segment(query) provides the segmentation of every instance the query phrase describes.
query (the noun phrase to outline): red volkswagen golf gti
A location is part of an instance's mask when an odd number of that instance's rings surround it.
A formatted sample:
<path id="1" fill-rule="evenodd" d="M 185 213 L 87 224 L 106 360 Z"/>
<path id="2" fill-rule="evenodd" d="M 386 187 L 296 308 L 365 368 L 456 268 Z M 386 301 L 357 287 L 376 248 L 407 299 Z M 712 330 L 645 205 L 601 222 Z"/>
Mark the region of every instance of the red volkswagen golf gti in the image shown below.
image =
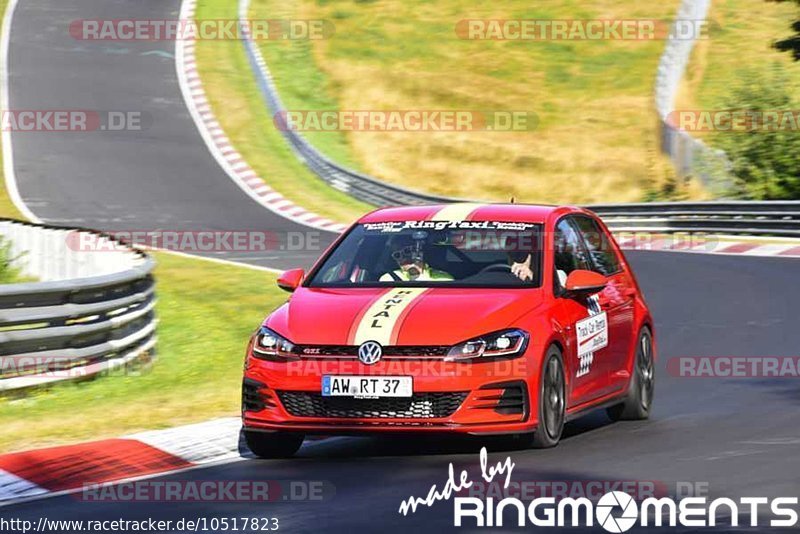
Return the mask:
<path id="1" fill-rule="evenodd" d="M 278 286 L 293 293 L 286 303 L 269 315 L 251 338 L 247 351 L 243 387 L 243 429 L 249 449 L 261 457 L 289 456 L 298 450 L 305 434 L 355 434 L 389 432 L 442 432 L 481 435 L 516 435 L 522 443 L 540 448 L 557 445 L 566 421 L 591 409 L 605 408 L 612 419 L 647 419 L 653 400 L 655 347 L 653 321 L 630 267 L 606 227 L 593 213 L 579 208 L 508 204 L 454 204 L 380 209 L 365 216 L 340 236 L 307 274 L 299 268 L 282 274 Z"/>

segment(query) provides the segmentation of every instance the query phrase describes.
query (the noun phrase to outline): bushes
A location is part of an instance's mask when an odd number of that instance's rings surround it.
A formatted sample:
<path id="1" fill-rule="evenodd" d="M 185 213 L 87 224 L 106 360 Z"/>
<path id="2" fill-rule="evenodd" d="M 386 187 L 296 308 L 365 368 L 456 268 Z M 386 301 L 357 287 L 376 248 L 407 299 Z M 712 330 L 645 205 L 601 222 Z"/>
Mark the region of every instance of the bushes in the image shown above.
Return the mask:
<path id="1" fill-rule="evenodd" d="M 731 161 L 735 179 L 733 194 L 738 197 L 759 200 L 800 199 L 800 125 L 789 122 L 778 128 L 753 128 L 743 132 L 726 132 L 717 134 L 714 139 L 714 145 L 725 150 Z M 790 82 L 782 67 L 777 65 L 767 73 L 748 71 L 741 76 L 741 82 L 723 102 L 721 109 L 766 112 L 780 111 L 791 112 L 797 117 L 798 102 Z"/>

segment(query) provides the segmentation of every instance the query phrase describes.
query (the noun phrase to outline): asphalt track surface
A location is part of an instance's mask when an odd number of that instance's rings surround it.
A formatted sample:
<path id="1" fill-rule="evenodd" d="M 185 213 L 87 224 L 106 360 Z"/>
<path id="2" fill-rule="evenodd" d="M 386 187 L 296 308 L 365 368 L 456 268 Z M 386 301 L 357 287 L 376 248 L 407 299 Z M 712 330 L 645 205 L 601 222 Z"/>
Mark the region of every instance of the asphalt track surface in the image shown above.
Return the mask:
<path id="1" fill-rule="evenodd" d="M 800 494 L 800 394 L 796 378 L 764 379 L 681 378 L 668 375 L 665 368 L 669 358 L 691 355 L 796 355 L 800 340 L 800 323 L 794 306 L 800 297 L 797 260 L 695 255 L 664 252 L 642 252 L 629 254 L 652 309 L 658 329 L 660 348 L 654 411 L 650 421 L 610 423 L 602 413 L 590 414 L 567 425 L 564 441 L 552 450 L 514 450 L 489 441 L 490 460 L 499 461 L 510 455 L 515 464 L 513 481 L 545 480 L 658 481 L 671 491 L 678 481 L 708 483 L 710 497 L 793 496 Z M 320 502 L 230 503 L 209 504 L 119 503 L 88 503 L 66 496 L 0 509 L 0 517 L 79 519 L 215 517 L 278 517 L 286 532 L 373 532 L 436 532 L 452 528 L 452 503 L 438 503 L 405 518 L 397 513 L 401 501 L 411 495 L 424 497 L 432 484 L 444 484 L 449 461 L 479 477 L 477 452 L 482 442 L 476 439 L 340 438 L 306 443 L 296 458 L 285 460 L 248 460 L 169 476 L 162 480 L 324 480 L 336 488 L 334 497 Z"/>
<path id="2" fill-rule="evenodd" d="M 278 235 L 281 245 L 288 249 L 287 234 L 294 233 L 292 244 L 306 238 L 323 248 L 334 235 L 299 225 L 272 213 L 248 197 L 222 170 L 207 149 L 185 105 L 177 80 L 174 56 L 175 42 L 78 41 L 69 34 L 69 22 L 81 19 L 177 19 L 180 5 L 176 0 L 20 0 L 12 24 L 9 61 L 11 110 L 76 110 L 141 112 L 143 131 L 45 132 L 12 133 L 15 169 L 21 197 L 37 217 L 50 223 L 120 231 L 174 230 L 179 231 L 269 231 Z M 210 256 L 283 269 L 309 265 L 319 254 L 319 249 L 283 250 L 279 248 L 267 251 L 209 253 Z"/>
<path id="3" fill-rule="evenodd" d="M 654 412 L 650 421 L 612 424 L 599 412 L 568 424 L 563 442 L 552 451 L 515 450 L 489 440 L 490 460 L 502 460 L 508 454 L 516 464 L 513 481 L 546 480 L 657 481 L 672 489 L 678 481 L 708 483 L 711 496 L 795 496 L 800 494 L 800 393 L 796 379 L 678 378 L 666 373 L 666 361 L 678 356 L 796 356 L 800 341 L 798 263 L 797 259 L 712 256 L 663 252 L 628 253 L 654 313 L 660 347 Z M 171 45 L 153 43 L 97 45 L 76 42 L 65 33 L 69 21 L 78 18 L 171 18 L 178 12 L 177 2 L 101 0 L 23 0 L 18 7 L 11 35 L 11 106 L 17 108 L 147 109 L 159 119 L 143 134 L 14 134 L 16 171 L 23 198 L 38 216 L 48 221 L 116 229 L 143 228 L 298 230 L 296 226 L 259 207 L 230 182 L 206 150 L 186 110 L 177 85 L 172 59 L 142 54 L 154 50 L 171 51 Z M 412 495 L 424 497 L 432 484 L 444 484 L 449 461 L 478 477 L 478 448 L 485 442 L 475 439 L 339 438 L 307 443 L 292 460 L 247 460 L 166 476 L 162 480 L 324 480 L 335 488 L 335 495 L 320 502 L 230 503 L 87 503 L 67 495 L 0 509 L 0 517 L 31 519 L 171 519 L 206 517 L 279 517 L 282 530 L 289 532 L 438 532 L 452 528 L 452 505 L 442 502 L 404 518 L 397 513 L 402 500 Z M 277 258 L 247 258 L 250 263 L 281 267 L 296 261 L 306 265 L 311 258 L 280 253 Z"/>

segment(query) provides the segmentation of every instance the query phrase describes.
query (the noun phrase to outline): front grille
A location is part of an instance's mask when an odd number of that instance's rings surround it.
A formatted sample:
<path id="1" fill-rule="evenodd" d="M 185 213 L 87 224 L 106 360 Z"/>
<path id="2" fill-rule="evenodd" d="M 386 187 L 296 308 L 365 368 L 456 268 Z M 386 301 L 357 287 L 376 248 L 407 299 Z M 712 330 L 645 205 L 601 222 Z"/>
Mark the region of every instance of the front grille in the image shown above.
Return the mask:
<path id="1" fill-rule="evenodd" d="M 442 358 L 447 355 L 450 348 L 449 346 L 427 346 L 397 345 L 383 347 L 383 358 Z M 325 357 L 349 359 L 350 358 L 357 358 L 359 346 L 349 345 L 299 345 L 295 347 L 294 352 L 302 357 L 308 358 Z"/>
<path id="2" fill-rule="evenodd" d="M 447 346 L 389 346 L 384 349 L 384 353 L 388 357 L 443 357 L 447 355 L 451 347 Z"/>
<path id="3" fill-rule="evenodd" d="M 424 419 L 448 417 L 456 411 L 467 397 L 467 392 L 423 393 L 415 394 L 409 398 L 359 399 L 343 397 L 324 397 L 318 393 L 282 391 L 278 393 L 279 399 L 289 414 L 296 417 L 353 418 L 393 418 Z"/>

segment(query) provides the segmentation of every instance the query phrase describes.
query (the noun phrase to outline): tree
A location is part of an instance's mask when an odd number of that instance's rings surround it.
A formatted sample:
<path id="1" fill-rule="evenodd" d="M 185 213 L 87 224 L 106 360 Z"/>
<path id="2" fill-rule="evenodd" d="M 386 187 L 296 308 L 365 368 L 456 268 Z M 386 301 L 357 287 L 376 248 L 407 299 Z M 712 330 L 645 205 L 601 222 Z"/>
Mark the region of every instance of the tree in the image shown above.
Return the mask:
<path id="1" fill-rule="evenodd" d="M 796 34 L 792 36 L 778 41 L 773 44 L 775 48 L 782 51 L 789 52 L 793 55 L 794 60 L 800 61 L 800 20 L 796 20 L 791 24 L 791 28 Z M 789 2 L 793 2 L 800 7 L 800 0 L 767 0 L 779 3 Z"/>

